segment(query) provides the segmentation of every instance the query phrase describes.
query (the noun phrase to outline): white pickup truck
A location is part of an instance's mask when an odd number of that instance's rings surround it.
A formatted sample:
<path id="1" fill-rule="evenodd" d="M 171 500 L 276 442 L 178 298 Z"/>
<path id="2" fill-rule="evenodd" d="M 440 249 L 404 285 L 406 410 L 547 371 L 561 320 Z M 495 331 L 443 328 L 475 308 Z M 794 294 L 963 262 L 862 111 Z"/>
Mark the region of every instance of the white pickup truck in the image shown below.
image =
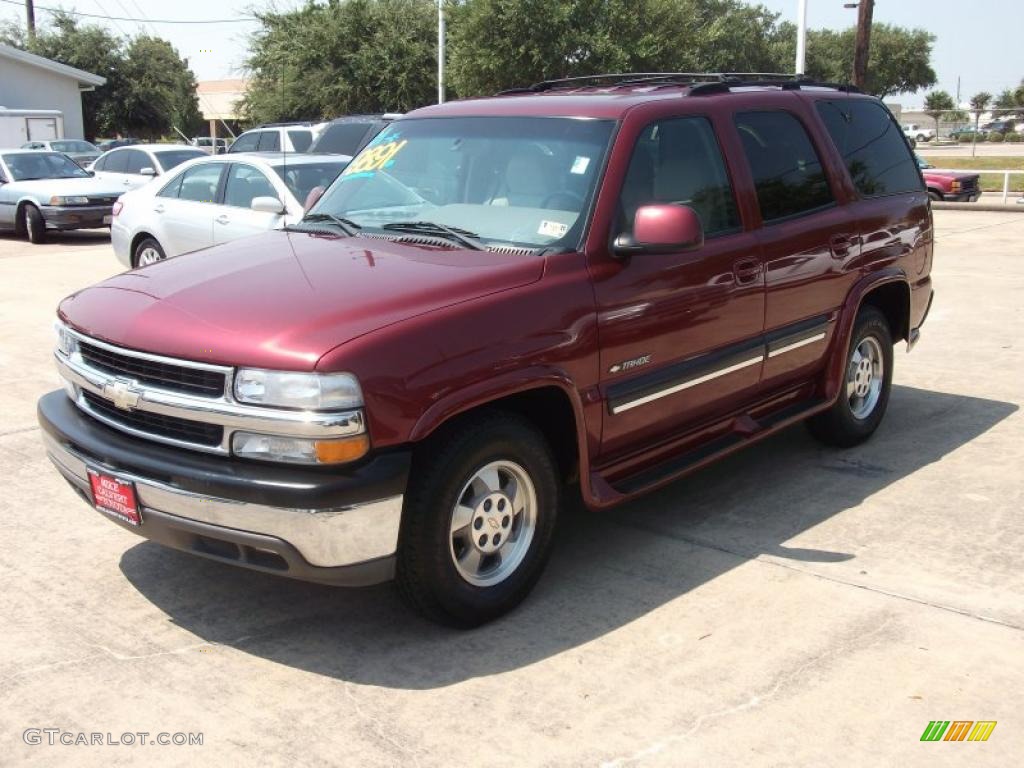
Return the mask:
<path id="1" fill-rule="evenodd" d="M 931 128 L 926 128 L 917 124 L 905 124 L 901 126 L 904 134 L 918 142 L 928 142 L 935 138 L 935 130 Z"/>

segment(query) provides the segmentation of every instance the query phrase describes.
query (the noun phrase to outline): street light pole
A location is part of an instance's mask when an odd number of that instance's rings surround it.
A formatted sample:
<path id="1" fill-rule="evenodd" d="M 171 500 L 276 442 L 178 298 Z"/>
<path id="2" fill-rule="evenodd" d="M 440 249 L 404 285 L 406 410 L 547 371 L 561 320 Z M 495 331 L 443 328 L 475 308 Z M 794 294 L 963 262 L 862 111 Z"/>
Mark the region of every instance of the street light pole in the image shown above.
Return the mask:
<path id="1" fill-rule="evenodd" d="M 800 75 L 805 74 L 806 66 L 806 37 L 807 15 L 807 0 L 798 0 L 797 27 L 797 38 L 796 53 L 795 74 Z"/>
<path id="2" fill-rule="evenodd" d="M 34 40 L 36 31 L 35 26 L 34 0 L 25 0 L 26 18 L 26 23 L 29 42 L 30 41 Z"/>
<path id="3" fill-rule="evenodd" d="M 858 7 L 858 20 L 856 34 L 855 51 L 853 71 L 853 85 L 859 89 L 864 90 L 866 85 L 874 0 L 860 0 Z"/>
<path id="4" fill-rule="evenodd" d="M 444 103 L 445 99 L 445 46 L 446 30 L 443 4 L 445 0 L 438 0 L 437 4 L 438 8 L 438 104 Z"/>

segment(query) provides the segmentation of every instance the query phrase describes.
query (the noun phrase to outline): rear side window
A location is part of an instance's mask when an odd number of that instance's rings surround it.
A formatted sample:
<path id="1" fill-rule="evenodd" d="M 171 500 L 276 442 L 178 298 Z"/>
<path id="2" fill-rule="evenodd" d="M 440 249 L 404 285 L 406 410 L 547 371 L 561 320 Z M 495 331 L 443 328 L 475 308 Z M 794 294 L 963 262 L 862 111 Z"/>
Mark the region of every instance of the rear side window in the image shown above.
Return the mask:
<path id="1" fill-rule="evenodd" d="M 921 182 L 914 159 L 901 130 L 887 110 L 876 102 L 856 99 L 845 101 L 818 101 L 817 109 L 834 143 L 842 156 L 856 188 L 864 197 L 874 197 L 922 190 Z"/>
<path id="2" fill-rule="evenodd" d="M 694 117 L 659 121 L 645 128 L 638 139 L 623 186 L 620 201 L 623 229 L 631 229 L 636 210 L 642 205 L 658 203 L 675 203 L 690 206 L 698 213 L 706 234 L 710 236 L 739 229 L 740 222 L 731 186 L 713 129 L 705 118 Z"/>
<path id="3" fill-rule="evenodd" d="M 735 121 L 753 176 L 763 221 L 769 222 L 805 214 L 830 205 L 834 202 L 821 162 L 804 127 L 794 115 L 781 111 L 767 111 L 736 114 Z"/>
<path id="4" fill-rule="evenodd" d="M 288 135 L 295 152 L 306 152 L 312 143 L 312 132 L 307 130 L 289 130 Z"/>
<path id="5" fill-rule="evenodd" d="M 328 126 L 320 136 L 314 146 L 314 151 L 318 153 L 335 153 L 349 155 L 355 155 L 357 150 L 361 147 L 363 139 L 369 127 L 365 122 L 348 122 L 346 123 L 338 123 Z"/>
<path id="6" fill-rule="evenodd" d="M 257 147 L 257 143 L 262 133 L 254 130 L 254 132 L 246 133 L 239 137 L 230 147 L 230 152 L 238 152 L 255 151 Z"/>
<path id="7" fill-rule="evenodd" d="M 279 131 L 273 130 L 262 132 L 259 139 L 257 150 L 262 152 L 271 151 L 279 151 L 281 147 L 280 136 Z"/>

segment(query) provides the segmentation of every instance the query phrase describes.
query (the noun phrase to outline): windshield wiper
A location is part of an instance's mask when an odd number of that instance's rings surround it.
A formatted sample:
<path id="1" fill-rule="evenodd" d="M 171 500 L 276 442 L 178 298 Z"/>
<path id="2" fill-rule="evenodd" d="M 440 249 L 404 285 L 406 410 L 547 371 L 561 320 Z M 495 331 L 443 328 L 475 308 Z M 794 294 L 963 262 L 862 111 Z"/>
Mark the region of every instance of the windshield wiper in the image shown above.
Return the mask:
<path id="1" fill-rule="evenodd" d="M 394 222 L 382 225 L 380 229 L 409 233 L 431 235 L 445 238 L 458 243 L 471 250 L 483 250 L 487 249 L 479 240 L 479 235 L 468 230 L 427 221 L 411 221 L 409 222 Z"/>
<path id="2" fill-rule="evenodd" d="M 299 223 L 306 222 L 328 222 L 333 224 L 343 231 L 347 236 L 355 236 L 361 227 L 360 225 L 349 219 L 336 216 L 333 214 L 322 212 L 308 214 L 301 219 Z"/>

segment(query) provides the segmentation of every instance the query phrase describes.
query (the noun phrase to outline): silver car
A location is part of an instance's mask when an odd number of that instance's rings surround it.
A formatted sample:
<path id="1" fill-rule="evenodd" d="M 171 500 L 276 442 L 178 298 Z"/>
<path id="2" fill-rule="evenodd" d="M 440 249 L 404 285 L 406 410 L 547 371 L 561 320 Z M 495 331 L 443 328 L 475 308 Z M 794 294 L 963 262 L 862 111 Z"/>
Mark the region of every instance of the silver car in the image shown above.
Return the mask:
<path id="1" fill-rule="evenodd" d="M 41 150 L 65 153 L 75 162 L 84 168 L 99 157 L 101 153 L 97 147 L 88 141 L 63 139 L 61 140 L 31 141 L 22 145 L 21 149 Z"/>
<path id="2" fill-rule="evenodd" d="M 183 164 L 159 180 L 124 194 L 118 202 L 110 232 L 116 257 L 127 267 L 145 266 L 160 260 L 295 223 L 301 218 L 314 190 L 327 188 L 352 158 L 347 155 L 300 155 L 289 153 L 241 153 L 206 157 Z"/>
<path id="3" fill-rule="evenodd" d="M 20 235 L 27 235 L 32 243 L 42 243 L 48 230 L 64 230 L 103 227 L 111 224 L 113 204 L 124 189 L 115 183 L 96 179 L 63 153 L 36 150 L 0 149 L 0 230 L 11 230 Z"/>
<path id="4" fill-rule="evenodd" d="M 184 162 L 206 156 L 202 149 L 182 144 L 140 144 L 127 147 L 115 148 L 103 154 L 89 168 L 97 178 L 120 183 L 124 191 L 135 189 L 163 176 Z"/>

